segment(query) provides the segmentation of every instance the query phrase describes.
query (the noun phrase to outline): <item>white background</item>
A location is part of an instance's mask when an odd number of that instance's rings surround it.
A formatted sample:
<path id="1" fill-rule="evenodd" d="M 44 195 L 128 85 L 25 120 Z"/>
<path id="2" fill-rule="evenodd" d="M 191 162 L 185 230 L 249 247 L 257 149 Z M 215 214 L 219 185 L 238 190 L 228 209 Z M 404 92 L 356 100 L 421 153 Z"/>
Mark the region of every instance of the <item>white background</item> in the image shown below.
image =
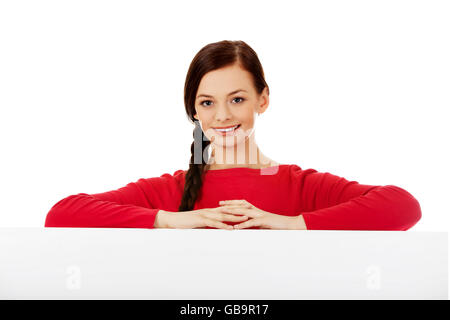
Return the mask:
<path id="1" fill-rule="evenodd" d="M 278 162 L 332 173 L 363 184 L 384 185 L 392 184 L 404 188 L 420 201 L 423 217 L 411 231 L 447 231 L 449 227 L 448 147 L 450 94 L 450 11 L 448 1 L 160 1 L 0 1 L 0 192 L 1 198 L 0 227 L 42 227 L 47 213 L 53 204 L 70 194 L 103 192 L 116 189 L 140 178 L 154 177 L 188 168 L 193 125 L 187 120 L 184 107 L 183 90 L 187 70 L 194 55 L 206 44 L 222 40 L 243 40 L 257 52 L 264 69 L 270 90 L 270 108 L 257 120 L 256 139 L 263 153 Z"/>

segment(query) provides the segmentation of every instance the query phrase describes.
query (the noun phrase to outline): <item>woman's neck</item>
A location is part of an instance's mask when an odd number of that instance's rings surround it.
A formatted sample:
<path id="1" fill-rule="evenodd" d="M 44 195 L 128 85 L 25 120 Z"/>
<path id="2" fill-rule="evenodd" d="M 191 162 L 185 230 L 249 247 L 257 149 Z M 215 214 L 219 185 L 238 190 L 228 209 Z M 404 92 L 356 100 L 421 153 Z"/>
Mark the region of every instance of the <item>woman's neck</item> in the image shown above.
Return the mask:
<path id="1" fill-rule="evenodd" d="M 218 147 L 211 143 L 212 150 L 211 155 L 205 170 L 215 170 L 232 168 L 243 167 L 258 169 L 274 166 L 278 164 L 278 163 L 265 156 L 260 150 L 255 141 L 253 134 L 250 138 L 245 140 L 245 146 L 241 145 L 239 146 L 235 145 L 229 148 L 223 147 Z"/>

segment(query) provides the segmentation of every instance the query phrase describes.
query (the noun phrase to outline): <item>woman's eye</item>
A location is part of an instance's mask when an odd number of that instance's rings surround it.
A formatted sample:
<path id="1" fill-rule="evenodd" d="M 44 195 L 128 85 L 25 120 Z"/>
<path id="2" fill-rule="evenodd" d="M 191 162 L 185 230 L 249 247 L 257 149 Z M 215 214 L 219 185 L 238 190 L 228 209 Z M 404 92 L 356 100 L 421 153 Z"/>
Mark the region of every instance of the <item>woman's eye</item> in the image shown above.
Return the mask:
<path id="1" fill-rule="evenodd" d="M 237 99 L 241 99 L 240 103 L 241 102 L 242 102 L 246 99 L 239 97 L 234 98 L 233 100 Z"/>
<path id="2" fill-rule="evenodd" d="M 205 106 L 204 103 L 207 102 L 212 102 L 208 100 L 201 102 L 200 104 L 204 106 Z M 209 106 L 208 104 L 207 106 Z"/>

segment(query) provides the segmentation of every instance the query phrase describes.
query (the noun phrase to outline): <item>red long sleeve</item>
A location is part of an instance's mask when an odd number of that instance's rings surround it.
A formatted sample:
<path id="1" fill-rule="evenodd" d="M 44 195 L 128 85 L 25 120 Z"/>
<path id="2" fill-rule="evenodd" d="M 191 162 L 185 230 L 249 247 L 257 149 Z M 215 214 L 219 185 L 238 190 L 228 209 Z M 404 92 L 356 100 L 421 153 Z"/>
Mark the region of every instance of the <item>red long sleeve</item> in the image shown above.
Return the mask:
<path id="1" fill-rule="evenodd" d="M 80 193 L 66 197 L 55 204 L 48 213 L 45 222 L 45 227 L 99 227 L 136 228 L 153 228 L 154 222 L 157 212 L 161 209 L 171 211 L 177 211 L 172 202 L 166 200 L 182 192 L 180 184 L 183 172 L 182 170 L 178 170 L 172 175 L 166 173 L 158 177 L 144 179 L 140 179 L 136 182 L 132 182 L 119 189 L 102 193 L 92 194 Z"/>
<path id="2" fill-rule="evenodd" d="M 337 230 L 407 230 L 416 224 L 421 219 L 421 210 L 419 202 L 407 191 L 394 185 L 376 186 L 360 184 L 356 181 L 349 181 L 344 178 L 328 173 L 320 173 L 313 169 L 309 169 L 310 173 L 305 175 L 306 171 L 296 170 L 297 175 L 303 176 L 301 192 L 301 197 L 306 205 L 302 214 L 308 229 Z"/>
<path id="3" fill-rule="evenodd" d="M 360 184 L 356 181 L 350 181 L 327 172 L 323 173 L 312 169 L 303 170 L 298 165 L 279 165 L 278 170 L 269 170 L 262 174 L 261 169 L 236 168 L 206 171 L 202 187 L 193 210 L 218 207 L 221 200 L 245 199 L 257 207 L 268 212 L 288 216 L 302 215 L 308 230 L 408 230 L 421 219 L 421 209 L 418 201 L 407 191 L 394 185 L 378 186 Z M 184 187 L 185 171 L 176 169 L 173 175 L 166 173 L 158 177 L 143 179 L 128 184 L 124 187 L 108 192 L 93 194 L 80 193 L 66 197 L 55 204 L 48 213 L 45 223 L 45 227 L 90 227 L 153 228 L 155 218 L 159 209 L 174 212 L 178 211 Z"/>

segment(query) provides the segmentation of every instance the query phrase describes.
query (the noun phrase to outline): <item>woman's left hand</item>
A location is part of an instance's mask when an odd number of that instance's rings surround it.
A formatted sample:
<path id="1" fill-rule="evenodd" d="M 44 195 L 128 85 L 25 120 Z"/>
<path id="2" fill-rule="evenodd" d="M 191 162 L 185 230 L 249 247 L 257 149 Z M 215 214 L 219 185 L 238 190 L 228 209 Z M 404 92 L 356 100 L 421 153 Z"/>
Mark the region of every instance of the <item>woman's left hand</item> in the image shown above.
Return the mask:
<path id="1" fill-rule="evenodd" d="M 234 229 L 242 229 L 252 227 L 258 227 L 266 229 L 277 229 L 284 230 L 288 229 L 293 230 L 307 230 L 302 215 L 294 216 L 286 216 L 267 212 L 256 207 L 245 200 L 226 200 L 218 202 L 223 212 L 238 215 L 244 215 L 249 218 L 247 221 L 234 225 Z"/>

